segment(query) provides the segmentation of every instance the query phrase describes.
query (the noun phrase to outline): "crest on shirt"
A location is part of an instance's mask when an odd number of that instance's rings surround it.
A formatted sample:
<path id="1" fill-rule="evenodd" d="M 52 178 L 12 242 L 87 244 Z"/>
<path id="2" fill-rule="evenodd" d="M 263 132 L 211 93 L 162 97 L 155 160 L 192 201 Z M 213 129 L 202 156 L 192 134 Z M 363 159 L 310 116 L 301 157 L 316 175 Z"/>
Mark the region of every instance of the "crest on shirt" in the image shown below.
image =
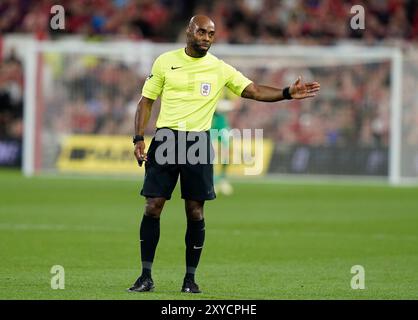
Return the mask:
<path id="1" fill-rule="evenodd" d="M 201 83 L 201 85 L 200 92 L 202 96 L 208 96 L 210 94 L 211 88 L 211 84 L 209 83 Z"/>

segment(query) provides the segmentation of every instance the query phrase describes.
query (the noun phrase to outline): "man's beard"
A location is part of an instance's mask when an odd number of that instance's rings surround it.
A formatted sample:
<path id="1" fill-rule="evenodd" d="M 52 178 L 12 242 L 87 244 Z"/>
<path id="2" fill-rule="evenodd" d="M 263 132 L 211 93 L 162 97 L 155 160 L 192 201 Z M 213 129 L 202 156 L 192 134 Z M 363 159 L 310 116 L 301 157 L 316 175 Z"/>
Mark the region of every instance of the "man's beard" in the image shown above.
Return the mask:
<path id="1" fill-rule="evenodd" d="M 203 56 L 206 54 L 210 47 L 210 44 L 206 50 L 206 48 L 202 48 L 199 43 L 195 42 L 193 43 L 192 44 L 193 49 L 200 55 Z"/>

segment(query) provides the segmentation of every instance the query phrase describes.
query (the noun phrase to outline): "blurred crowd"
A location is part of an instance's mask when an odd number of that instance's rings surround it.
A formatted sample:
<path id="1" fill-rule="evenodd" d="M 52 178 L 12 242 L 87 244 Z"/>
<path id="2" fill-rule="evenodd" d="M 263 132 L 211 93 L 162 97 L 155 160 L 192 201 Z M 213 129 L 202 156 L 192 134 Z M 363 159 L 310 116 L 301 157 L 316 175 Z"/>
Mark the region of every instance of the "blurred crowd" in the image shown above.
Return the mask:
<path id="1" fill-rule="evenodd" d="M 46 96 L 44 101 L 43 126 L 53 132 L 66 134 L 73 133 L 81 134 L 124 135 L 131 135 L 133 128 L 133 120 L 142 85 L 145 79 L 139 75 L 138 66 L 134 64 L 126 64 L 121 61 L 115 61 L 97 58 L 93 56 L 67 56 L 51 55 L 45 59 L 46 71 L 53 70 L 44 74 L 45 80 Z"/>
<path id="2" fill-rule="evenodd" d="M 33 33 L 42 38 L 50 36 L 74 34 L 88 37 L 103 36 L 109 36 L 136 40 L 147 39 L 155 41 L 172 41 L 176 38 L 180 23 L 184 22 L 187 16 L 193 13 L 193 1 L 177 0 L 77 0 L 1 0 L 0 5 L 0 33 L 7 33 L 15 32 L 22 33 Z M 51 9 L 55 5 L 61 5 L 65 11 L 65 29 L 56 31 L 50 29 Z"/>
<path id="3" fill-rule="evenodd" d="M 234 99 L 234 108 L 228 115 L 233 128 L 263 128 L 265 137 L 270 138 L 284 145 L 304 144 L 318 146 L 387 146 L 389 141 L 390 64 L 386 62 L 320 67 L 286 68 L 245 67 L 245 62 L 236 62 L 230 57 L 228 61 L 244 72 L 249 78 L 258 83 L 269 84 L 283 84 L 292 82 L 297 74 L 302 74 L 309 80 L 314 79 L 320 82 L 322 87 L 321 93 L 316 99 L 302 100 L 293 100 L 286 103 L 286 107 L 280 104 L 263 103 L 245 99 Z M 134 114 L 144 78 L 140 65 L 129 64 L 83 56 L 67 56 L 58 63 L 59 67 L 52 72 L 51 79 L 44 85 L 49 89 L 45 105 L 47 109 L 44 113 L 44 127 L 50 127 L 52 132 L 94 134 L 127 135 L 132 134 Z M 147 133 L 152 134 L 159 105 L 157 101 Z"/>
<path id="4" fill-rule="evenodd" d="M 193 14 L 203 13 L 212 17 L 217 27 L 217 41 L 225 43 L 282 43 L 331 44 L 343 39 L 362 39 L 369 42 L 378 41 L 382 39 L 415 39 L 418 34 L 418 1 L 414 0 L 227 0 L 105 0 L 1 0 L 0 5 L 0 33 L 18 32 L 22 33 L 36 33 L 43 36 L 52 35 L 74 34 L 88 36 L 109 36 L 137 40 L 146 39 L 163 42 L 172 42 L 183 39 L 186 22 Z M 61 4 L 65 10 L 65 30 L 54 31 L 49 28 L 51 6 Z M 355 5 L 362 5 L 366 13 L 366 30 L 354 30 L 350 28 L 350 19 L 355 15 L 349 11 Z"/>
<path id="5" fill-rule="evenodd" d="M 321 93 L 313 99 L 288 101 L 285 105 L 255 102 L 250 100 L 239 100 L 235 103 L 240 104 L 231 114 L 232 127 L 255 128 L 264 128 L 264 136 L 270 138 L 283 145 L 341 146 L 346 147 L 353 146 L 383 147 L 388 145 L 390 122 L 389 118 L 390 88 L 390 64 L 386 62 L 333 66 L 294 68 L 273 70 L 265 68 L 261 68 L 250 72 L 250 76 L 255 82 L 272 84 L 276 83 L 289 84 L 295 80 L 298 74 L 303 75 L 307 81 L 315 80 L 321 82 Z"/>
<path id="6" fill-rule="evenodd" d="M 223 42 L 248 44 L 253 43 L 272 44 L 281 43 L 322 44 L 327 45 L 350 39 L 359 39 L 369 42 L 377 42 L 383 39 L 414 39 L 418 34 L 418 1 L 414 0 L 264 0 L 236 0 L 234 1 L 207 1 L 207 5 L 199 3 L 195 10 L 200 13 L 209 12 L 214 19 L 217 26 L 217 40 Z M 365 30 L 353 30 L 349 22 L 354 15 L 350 9 L 356 5 L 361 5 L 365 11 Z"/>
<path id="7" fill-rule="evenodd" d="M 418 34 L 418 0 L 231 0 L 227 1 L 185 0 L 37 0 L 1 0 L 0 5 L 0 33 L 35 33 L 42 37 L 52 37 L 69 34 L 113 39 L 148 40 L 159 42 L 184 42 L 184 28 L 191 15 L 201 13 L 211 16 L 217 25 L 217 42 L 247 44 L 334 44 L 341 40 L 361 40 L 363 44 L 393 39 L 401 39 L 413 42 Z M 328 67 L 308 67 L 297 70 L 259 67 L 251 68 L 230 62 L 257 83 L 281 86 L 291 83 L 298 72 L 322 83 L 321 94 L 314 100 L 288 102 L 285 109 L 272 104 L 237 99 L 236 107 L 229 115 L 232 128 L 264 128 L 264 135 L 286 145 L 305 144 L 321 146 L 336 145 L 387 146 L 389 142 L 390 63 L 375 63 Z M 44 126 L 50 128 L 51 132 L 115 134 L 130 135 L 133 131 L 133 118 L 142 85 L 149 70 L 144 70 L 139 61 L 135 64 L 86 56 L 57 56 L 44 56 L 44 87 Z M 22 64 L 13 53 L 0 60 L 0 137 L 22 138 L 22 111 L 23 85 Z M 65 30 L 55 32 L 49 28 L 50 8 L 57 3 L 63 5 L 66 12 Z M 363 5 L 366 12 L 366 30 L 354 30 L 350 29 L 351 5 Z M 147 134 L 151 132 L 159 109 L 156 105 Z M 410 121 L 418 123 L 418 112 L 414 112 Z M 418 137 L 416 129 L 410 136 Z"/>
<path id="8" fill-rule="evenodd" d="M 0 60 L 0 139 L 10 139 L 21 140 L 23 132 L 23 73 L 22 64 L 13 51 L 6 57 L 2 60 Z"/>

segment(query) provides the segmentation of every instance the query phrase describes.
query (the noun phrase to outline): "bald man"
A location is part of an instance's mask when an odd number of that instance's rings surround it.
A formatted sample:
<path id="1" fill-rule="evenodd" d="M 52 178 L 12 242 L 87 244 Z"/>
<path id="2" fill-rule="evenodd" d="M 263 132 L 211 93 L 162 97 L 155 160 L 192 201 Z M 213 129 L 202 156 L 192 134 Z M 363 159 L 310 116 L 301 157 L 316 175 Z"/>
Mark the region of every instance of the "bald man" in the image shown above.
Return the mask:
<path id="1" fill-rule="evenodd" d="M 186 250 L 186 270 L 181 292 L 200 293 L 199 287 L 195 281 L 195 273 L 199 262 L 205 239 L 204 201 L 215 199 L 213 180 L 212 148 L 210 142 L 209 131 L 217 102 L 222 97 L 222 89 L 226 87 L 238 96 L 259 101 L 275 102 L 287 99 L 301 99 L 313 97 L 318 93 L 320 86 L 317 82 L 303 83 L 300 76 L 292 85 L 283 89 L 255 84 L 230 65 L 208 53 L 215 36 L 215 24 L 208 16 L 198 15 L 191 18 L 187 30 L 187 47 L 164 53 L 155 60 L 150 73 L 142 89 L 142 96 L 138 103 L 135 119 L 134 154 L 140 166 L 145 162 L 145 177 L 141 194 L 145 199 L 145 208 L 140 227 L 140 241 L 142 268 L 142 274 L 128 291 L 133 292 L 145 292 L 154 290 L 154 283 L 151 276 L 151 270 L 160 233 L 160 216 L 166 201 L 170 198 L 180 176 L 181 195 L 184 200 L 187 225 L 185 238 Z M 146 154 L 143 134 L 149 120 L 153 103 L 161 95 L 161 109 L 157 120 L 155 135 Z M 199 162 L 189 157 L 195 142 L 199 144 Z M 174 162 L 167 161 L 168 155 L 173 155 Z"/>

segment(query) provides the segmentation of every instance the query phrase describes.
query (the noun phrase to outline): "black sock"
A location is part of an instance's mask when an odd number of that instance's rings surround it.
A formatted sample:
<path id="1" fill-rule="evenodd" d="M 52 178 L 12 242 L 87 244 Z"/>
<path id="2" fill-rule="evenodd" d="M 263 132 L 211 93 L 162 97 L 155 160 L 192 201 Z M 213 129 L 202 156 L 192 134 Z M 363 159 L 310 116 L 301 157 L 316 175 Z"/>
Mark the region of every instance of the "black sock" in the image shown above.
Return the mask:
<path id="1" fill-rule="evenodd" d="M 205 224 L 204 219 L 198 221 L 188 220 L 187 223 L 187 227 L 185 239 L 186 247 L 186 272 L 185 279 L 188 279 L 194 281 L 194 275 L 199 262 L 204 242 L 205 236 Z"/>
<path id="2" fill-rule="evenodd" d="M 157 245 L 159 240 L 160 234 L 160 218 L 153 218 L 144 214 L 141 224 L 140 229 L 140 246 L 141 250 L 142 270 L 142 277 L 151 277 L 151 271 Z"/>

